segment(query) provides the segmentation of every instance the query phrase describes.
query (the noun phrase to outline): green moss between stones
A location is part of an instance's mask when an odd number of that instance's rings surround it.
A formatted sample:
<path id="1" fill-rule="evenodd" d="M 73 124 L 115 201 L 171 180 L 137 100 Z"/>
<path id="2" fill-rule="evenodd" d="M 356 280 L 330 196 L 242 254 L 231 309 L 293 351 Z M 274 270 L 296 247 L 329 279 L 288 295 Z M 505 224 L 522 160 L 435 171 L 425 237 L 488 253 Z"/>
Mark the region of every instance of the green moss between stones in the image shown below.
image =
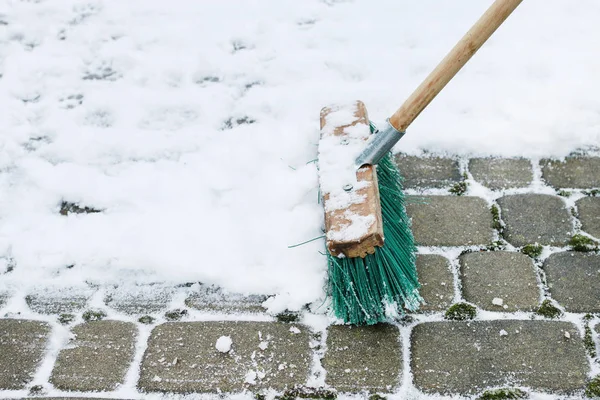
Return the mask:
<path id="1" fill-rule="evenodd" d="M 569 240 L 568 245 L 575 251 L 585 252 L 598 250 L 598 243 L 592 239 L 586 236 L 580 234 L 576 234 Z"/>
<path id="2" fill-rule="evenodd" d="M 590 381 L 586 387 L 585 391 L 585 395 L 590 398 L 600 398 L 600 375 L 598 375 Z"/>
<path id="3" fill-rule="evenodd" d="M 544 317 L 552 319 L 560 317 L 562 315 L 562 311 L 553 305 L 551 301 L 547 299 L 542 302 L 542 304 L 536 309 L 535 313 Z"/>
<path id="4" fill-rule="evenodd" d="M 564 190 L 561 190 L 557 191 L 557 194 L 562 197 L 570 197 L 572 194 L 572 192 Z"/>
<path id="5" fill-rule="evenodd" d="M 69 324 L 75 320 L 75 316 L 73 314 L 63 313 L 58 316 L 58 320 L 62 325 L 66 325 Z"/>
<path id="6" fill-rule="evenodd" d="M 592 331 L 589 325 L 586 325 L 585 327 L 584 340 L 583 338 L 584 345 L 590 357 L 595 358 L 597 354 L 596 351 L 596 347 L 593 339 L 592 332 Z"/>
<path id="7" fill-rule="evenodd" d="M 584 194 L 588 196 L 596 197 L 600 197 L 600 189 L 592 189 L 594 190 L 587 191 L 583 191 Z"/>
<path id="8" fill-rule="evenodd" d="M 142 316 L 138 319 L 139 324 L 140 323 L 145 324 L 151 324 L 153 323 L 155 319 L 152 316 L 146 315 Z"/>
<path id="9" fill-rule="evenodd" d="M 543 246 L 536 243 L 537 244 L 529 244 L 524 246 L 521 250 L 522 253 L 532 258 L 537 258 L 541 255 L 543 250 Z"/>
<path id="10" fill-rule="evenodd" d="M 297 398 L 306 399 L 316 399 L 333 400 L 337 398 L 337 392 L 331 390 L 310 388 L 308 387 L 299 387 L 285 391 L 282 395 L 274 397 L 279 400 L 296 400 Z"/>
<path id="11" fill-rule="evenodd" d="M 490 209 L 493 219 L 493 228 L 499 231 L 503 230 L 502 229 L 502 225 L 500 221 L 500 216 L 499 209 L 496 205 L 492 205 Z"/>
<path id="12" fill-rule="evenodd" d="M 445 314 L 445 319 L 450 320 L 456 320 L 460 321 L 465 320 L 469 320 L 475 318 L 476 314 L 476 309 L 474 306 L 467 303 L 456 303 L 448 308 Z"/>
<path id="13" fill-rule="evenodd" d="M 504 250 L 505 248 L 505 243 L 502 241 L 495 241 L 493 242 L 487 246 L 486 245 L 486 250 L 491 251 L 495 251 Z"/>
<path id="14" fill-rule="evenodd" d="M 169 321 L 178 321 L 184 316 L 188 314 L 188 311 L 184 309 L 174 309 L 176 310 L 169 311 L 164 314 L 165 318 Z"/>
<path id="15" fill-rule="evenodd" d="M 88 322 L 95 321 L 99 321 L 105 318 L 107 315 L 104 311 L 100 310 L 88 310 L 83 313 L 82 317 L 84 321 Z"/>
<path id="16" fill-rule="evenodd" d="M 368 400 L 387 400 L 387 397 L 377 394 L 373 394 L 368 397 Z"/>
<path id="17" fill-rule="evenodd" d="M 293 312 L 286 310 L 281 313 L 277 314 L 276 317 L 277 321 L 287 323 L 293 323 L 298 321 L 299 317 L 298 313 Z"/>
<path id="18" fill-rule="evenodd" d="M 504 389 L 498 389 L 485 391 L 477 400 L 493 400 L 516 399 L 524 399 L 528 398 L 528 394 L 522 390 L 518 389 L 502 388 Z"/>
<path id="19" fill-rule="evenodd" d="M 455 184 L 449 189 L 449 192 L 454 194 L 458 196 L 462 196 L 467 190 L 468 185 L 467 182 L 463 181 Z"/>
<path id="20" fill-rule="evenodd" d="M 102 210 L 84 206 L 83 207 L 76 203 L 74 203 L 63 201 L 60 207 L 60 214 L 64 216 L 74 213 L 75 214 L 83 214 L 98 213 L 102 212 Z"/>
<path id="21" fill-rule="evenodd" d="M 40 395 L 44 393 L 44 387 L 41 385 L 35 385 L 30 388 L 29 393 L 30 396 L 36 396 Z"/>

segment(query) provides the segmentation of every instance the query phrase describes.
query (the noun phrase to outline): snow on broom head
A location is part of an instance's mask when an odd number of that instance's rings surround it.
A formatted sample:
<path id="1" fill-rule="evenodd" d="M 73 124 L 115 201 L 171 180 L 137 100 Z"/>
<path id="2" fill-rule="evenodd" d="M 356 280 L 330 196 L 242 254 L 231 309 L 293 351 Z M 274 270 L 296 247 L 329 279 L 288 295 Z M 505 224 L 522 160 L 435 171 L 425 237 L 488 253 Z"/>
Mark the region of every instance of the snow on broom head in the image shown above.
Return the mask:
<path id="1" fill-rule="evenodd" d="M 415 311 L 423 301 L 418 292 L 419 285 L 415 265 L 415 247 L 409 219 L 406 213 L 399 170 L 392 160 L 391 154 L 387 154 L 377 166 L 385 242 L 383 247 L 377 247 L 374 254 L 369 254 L 364 258 L 338 258 L 328 253 L 328 267 L 329 273 L 328 292 L 332 299 L 335 316 L 350 324 L 369 325 L 384 321 L 395 313 L 402 314 L 405 309 Z"/>

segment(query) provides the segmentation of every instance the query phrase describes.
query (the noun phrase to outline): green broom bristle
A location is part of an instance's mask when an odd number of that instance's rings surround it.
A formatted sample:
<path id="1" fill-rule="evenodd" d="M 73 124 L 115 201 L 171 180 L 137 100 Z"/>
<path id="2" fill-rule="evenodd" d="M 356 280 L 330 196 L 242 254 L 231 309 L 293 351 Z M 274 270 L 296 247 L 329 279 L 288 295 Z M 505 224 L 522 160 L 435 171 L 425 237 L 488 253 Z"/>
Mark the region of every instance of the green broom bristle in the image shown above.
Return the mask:
<path id="1" fill-rule="evenodd" d="M 416 250 L 408 216 L 405 209 L 400 173 L 389 153 L 377 166 L 385 242 L 383 247 L 376 248 L 375 253 L 362 258 L 338 258 L 328 253 L 328 269 L 329 275 L 328 290 L 332 299 L 335 316 L 350 324 L 369 325 L 388 320 L 390 308 L 401 315 L 404 309 L 415 311 L 423 301 L 418 292 L 419 285 L 415 265 Z"/>

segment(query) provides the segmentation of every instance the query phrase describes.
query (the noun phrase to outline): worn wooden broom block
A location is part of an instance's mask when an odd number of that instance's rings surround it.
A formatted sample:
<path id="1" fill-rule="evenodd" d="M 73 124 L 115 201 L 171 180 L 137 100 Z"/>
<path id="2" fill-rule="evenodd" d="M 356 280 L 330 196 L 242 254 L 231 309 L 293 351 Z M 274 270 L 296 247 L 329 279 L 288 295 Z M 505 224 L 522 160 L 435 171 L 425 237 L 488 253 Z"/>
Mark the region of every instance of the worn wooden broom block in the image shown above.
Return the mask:
<path id="1" fill-rule="evenodd" d="M 383 227 L 379 190 L 375 166 L 368 165 L 359 169 L 356 173 L 358 183 L 360 188 L 356 189 L 356 196 L 362 198 L 361 201 L 351 204 L 347 208 L 339 209 L 332 209 L 327 205 L 331 198 L 330 193 L 323 193 L 323 197 L 325 212 L 325 226 L 327 234 L 327 246 L 330 253 L 335 256 L 343 255 L 350 258 L 361 257 L 374 253 L 376 247 L 382 247 L 384 242 Z M 338 118 L 334 118 L 335 127 L 328 126 L 328 116 L 334 111 L 340 111 L 340 106 L 322 108 L 320 116 L 321 134 L 322 139 L 328 135 L 334 135 L 342 140 L 347 135 L 346 128 L 362 124 L 368 131 L 369 127 L 369 121 L 366 108 L 363 102 L 357 101 L 345 107 L 350 107 L 348 115 L 354 115 L 351 119 L 342 122 Z M 349 216 L 370 217 L 373 223 L 357 237 L 341 238 L 343 231 L 352 231 L 352 226 L 357 220 Z"/>

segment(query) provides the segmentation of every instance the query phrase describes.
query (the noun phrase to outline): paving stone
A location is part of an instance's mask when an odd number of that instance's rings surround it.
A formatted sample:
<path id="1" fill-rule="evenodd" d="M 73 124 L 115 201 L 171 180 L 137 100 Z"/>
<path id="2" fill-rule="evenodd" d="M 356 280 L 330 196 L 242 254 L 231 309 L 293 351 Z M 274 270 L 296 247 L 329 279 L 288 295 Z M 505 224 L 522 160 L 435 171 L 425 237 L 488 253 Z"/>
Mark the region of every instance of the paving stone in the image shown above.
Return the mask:
<path id="1" fill-rule="evenodd" d="M 478 245 L 488 244 L 493 240 L 492 215 L 484 200 L 476 197 L 440 196 L 407 196 L 407 213 L 412 219 L 412 228 L 417 244 L 423 246 L 445 246 Z"/>
<path id="2" fill-rule="evenodd" d="M 535 266 L 531 258 L 521 253 L 500 251 L 480 252 L 464 254 L 460 258 L 460 264 L 463 295 L 466 300 L 475 304 L 484 310 L 512 312 L 517 311 L 531 311 L 539 305 L 540 293 Z M 502 299 L 503 305 L 494 305 L 493 300 L 497 298 Z"/>
<path id="3" fill-rule="evenodd" d="M 321 363 L 327 372 L 326 383 L 339 391 L 346 392 L 359 392 L 363 391 L 378 392 L 391 392 L 399 386 L 402 369 L 402 352 L 398 328 L 392 325 L 380 324 L 379 325 L 358 327 L 354 326 L 332 326 L 328 327 L 327 346 L 327 351 Z"/>
<path id="4" fill-rule="evenodd" d="M 469 161 L 469 171 L 475 180 L 485 186 L 493 190 L 498 190 L 510 188 L 520 188 L 528 186 L 533 181 L 533 173 L 530 161 L 526 159 L 486 158 L 474 158 Z"/>
<path id="5" fill-rule="evenodd" d="M 140 285 L 136 286 L 121 286 L 108 290 L 104 300 L 107 305 L 123 313 L 133 315 L 158 313 L 167 309 L 173 297 L 175 290 L 173 287 L 169 287 L 157 285 Z"/>
<path id="6" fill-rule="evenodd" d="M 562 252 L 551 255 L 545 262 L 543 268 L 546 274 L 547 283 L 552 297 L 569 312 L 576 312 L 587 313 L 600 312 L 600 255 L 577 252 Z"/>
<path id="7" fill-rule="evenodd" d="M 306 383 L 312 356 L 309 346 L 309 331 L 305 326 L 272 322 L 218 321 L 214 322 L 178 322 L 162 324 L 153 330 L 142 362 L 139 389 L 149 392 L 174 392 L 181 393 L 204 392 L 238 392 L 246 388 L 258 389 L 269 388 L 282 390 Z M 220 353 L 215 347 L 216 341 L 222 336 L 228 336 L 233 340 L 232 350 L 227 353 Z"/>
<path id="8" fill-rule="evenodd" d="M 188 307 L 208 311 L 231 312 L 248 312 L 257 313 L 264 312 L 265 308 L 261 305 L 269 297 L 262 295 L 248 295 L 228 292 L 217 286 L 211 285 L 196 285 L 193 291 L 185 302 Z"/>
<path id="9" fill-rule="evenodd" d="M 12 319 L 0 319 L 0 389 L 14 390 L 22 389 L 31 381 L 36 370 L 43 357 L 48 337 L 51 330 L 48 324 L 36 321 Z"/>
<path id="10" fill-rule="evenodd" d="M 76 338 L 65 348 L 60 351 L 49 381 L 58 389 L 73 391 L 111 391 L 124 382 L 125 375 L 130 365 L 134 355 L 137 330 L 135 324 L 121 321 L 93 321 L 76 326 L 72 331 Z"/>
<path id="11" fill-rule="evenodd" d="M 419 281 L 421 285 L 419 292 L 426 304 L 421 305 L 419 312 L 436 311 L 441 311 L 446 309 L 453 303 L 454 293 L 454 279 L 447 260 L 444 256 L 428 254 L 430 255 L 417 255 L 416 264 Z"/>
<path id="12" fill-rule="evenodd" d="M 600 238 L 600 197 L 586 197 L 576 201 L 579 219 L 582 224 L 582 230 L 591 235 Z"/>
<path id="13" fill-rule="evenodd" d="M 44 314 L 51 314 L 72 313 L 80 311 L 84 309 L 88 301 L 94 293 L 95 289 L 88 287 L 46 287 L 36 289 L 35 292 L 26 296 L 26 302 L 33 311 Z"/>
<path id="14" fill-rule="evenodd" d="M 450 322 L 434 322 L 417 325 L 412 331 L 412 358 L 411 362 L 415 386 L 427 393 L 456 394 L 474 394 L 488 387 L 522 386 L 542 391 L 550 391 L 554 393 L 568 393 L 582 389 L 585 384 L 589 367 L 584 347 L 578 329 L 573 324 L 566 322 L 520 320 L 497 320 L 493 321 Z M 565 332 L 569 333 L 570 338 L 565 337 Z"/>
<path id="15" fill-rule="evenodd" d="M 403 184 L 405 188 L 444 188 L 462 180 L 459 168 L 458 161 L 449 158 L 433 157 L 419 157 L 399 154 L 395 156 L 395 161 L 399 168 L 404 179 Z"/>
<path id="16" fill-rule="evenodd" d="M 501 216 L 506 225 L 503 234 L 506 240 L 515 246 L 522 246 L 535 243 L 558 246 L 565 245 L 570 238 L 572 229 L 571 214 L 566 208 L 564 202 L 557 196 L 538 194 L 518 194 L 501 197 L 497 202 L 501 209 Z"/>
<path id="17" fill-rule="evenodd" d="M 565 161 L 547 160 L 541 160 L 542 172 L 542 176 L 547 183 L 556 188 L 596 188 L 600 187 L 600 174 L 597 172 L 600 171 L 600 157 L 567 157 Z"/>

